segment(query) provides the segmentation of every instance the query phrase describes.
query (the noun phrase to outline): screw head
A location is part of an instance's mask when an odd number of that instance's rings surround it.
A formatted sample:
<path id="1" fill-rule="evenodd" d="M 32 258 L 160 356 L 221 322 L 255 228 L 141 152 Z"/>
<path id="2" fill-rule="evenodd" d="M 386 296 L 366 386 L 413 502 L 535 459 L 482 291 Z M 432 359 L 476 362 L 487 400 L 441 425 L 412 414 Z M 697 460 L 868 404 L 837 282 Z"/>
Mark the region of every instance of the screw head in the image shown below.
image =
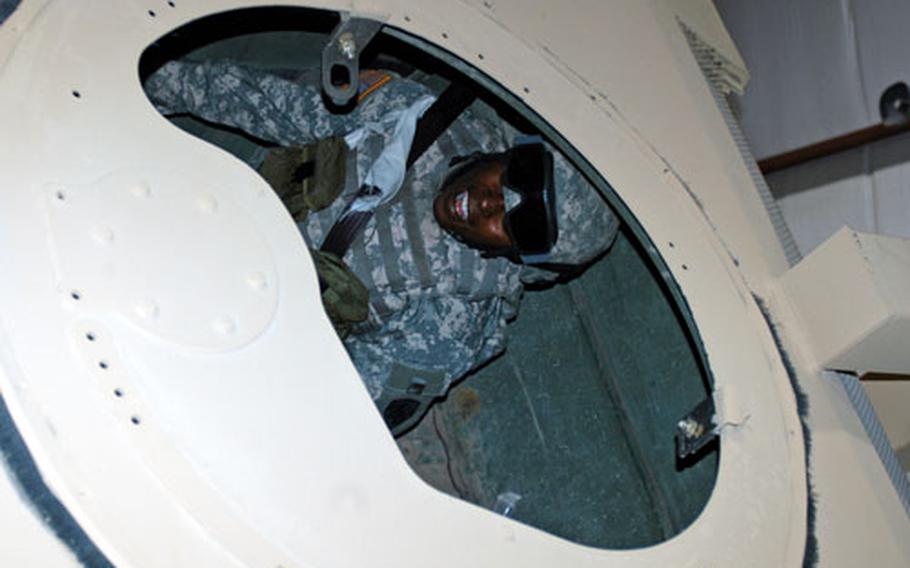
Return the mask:
<path id="1" fill-rule="evenodd" d="M 136 315 L 143 319 L 148 320 L 156 318 L 160 312 L 158 306 L 153 300 L 142 300 L 134 308 Z"/>
<path id="2" fill-rule="evenodd" d="M 347 59 L 352 60 L 356 57 L 356 43 L 353 36 L 350 32 L 346 32 L 339 37 L 339 47 L 342 53 Z"/>
<path id="3" fill-rule="evenodd" d="M 132 186 L 130 190 L 133 195 L 139 198 L 151 198 L 151 187 L 147 183 L 143 182 L 139 182 Z"/>
<path id="4" fill-rule="evenodd" d="M 218 318 L 211 323 L 214 331 L 222 335 L 232 335 L 236 330 L 236 325 L 232 319 L 226 315 Z"/>
<path id="5" fill-rule="evenodd" d="M 210 214 L 217 212 L 219 205 L 217 199 L 210 195 L 202 195 L 197 198 L 196 202 L 199 209 L 201 212 Z"/>

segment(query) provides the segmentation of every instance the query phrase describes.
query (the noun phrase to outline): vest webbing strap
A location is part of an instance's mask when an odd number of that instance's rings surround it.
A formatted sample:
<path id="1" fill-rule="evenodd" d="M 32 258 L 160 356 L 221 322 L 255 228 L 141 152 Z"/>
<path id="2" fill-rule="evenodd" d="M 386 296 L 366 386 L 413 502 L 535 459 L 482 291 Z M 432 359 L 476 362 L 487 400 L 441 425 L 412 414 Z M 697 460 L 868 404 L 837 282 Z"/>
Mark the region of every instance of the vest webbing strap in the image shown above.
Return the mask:
<path id="1" fill-rule="evenodd" d="M 375 218 L 382 259 L 391 292 L 397 292 L 405 290 L 405 281 L 400 272 L 398 266 L 399 256 L 395 249 L 389 213 L 388 210 L 383 208 L 376 211 Z"/>
<path id="2" fill-rule="evenodd" d="M 483 298 L 493 296 L 498 287 L 498 280 L 503 271 L 503 265 L 508 262 L 505 258 L 500 257 L 495 259 L 491 259 L 489 262 L 485 263 L 483 276 L 480 287 L 475 293 L 479 297 Z"/>
<path id="3" fill-rule="evenodd" d="M 414 174 L 412 170 L 406 178 L 405 187 L 401 190 L 412 192 L 400 200 L 404 217 L 406 234 L 412 251 L 414 264 L 416 268 L 418 279 L 422 288 L 427 288 L 432 286 L 434 280 L 431 274 L 425 242 L 420 227 L 420 221 L 415 203 L 414 186 L 407 183 Z"/>
<path id="4" fill-rule="evenodd" d="M 424 113 L 417 122 L 415 134 L 405 166 L 407 171 L 413 164 L 475 99 L 473 92 L 458 83 L 452 83 L 445 90 Z M 369 187 L 362 187 L 343 211 L 339 218 L 330 229 L 320 249 L 325 252 L 331 252 L 342 258 L 349 248 L 355 238 L 365 227 L 373 215 L 373 211 L 355 212 L 349 211 L 352 202 L 363 192 L 374 191 Z"/>
<path id="5" fill-rule="evenodd" d="M 458 282 L 456 292 L 461 295 L 470 295 L 475 278 L 474 272 L 477 255 L 472 250 L 465 247 L 461 247 L 460 251 L 460 266 Z"/>

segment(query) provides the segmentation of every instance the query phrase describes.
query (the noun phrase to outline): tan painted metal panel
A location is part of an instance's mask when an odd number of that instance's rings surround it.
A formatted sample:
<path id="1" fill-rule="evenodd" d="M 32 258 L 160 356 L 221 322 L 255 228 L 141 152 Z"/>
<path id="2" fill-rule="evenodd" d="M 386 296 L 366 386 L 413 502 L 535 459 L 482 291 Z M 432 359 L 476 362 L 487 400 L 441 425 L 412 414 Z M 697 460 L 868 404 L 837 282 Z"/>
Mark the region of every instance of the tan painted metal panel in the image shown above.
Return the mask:
<path id="1" fill-rule="evenodd" d="M 860 233 L 844 228 L 804 259 L 782 279 L 820 366 L 828 368 L 867 372 L 910 373 L 910 352 L 907 348 L 910 335 L 910 266 L 910 240 Z"/>
<path id="2" fill-rule="evenodd" d="M 211 12 L 272 2 L 235 0 L 159 3 L 107 0 L 50 3 L 41 10 L 27 0 L 29 18 L 0 31 L 0 127 L 18 137 L 0 177 L 0 203 L 0 235 L 24 247 L 0 251 L 2 265 L 13 268 L 0 296 L 0 384 L 36 460 L 60 498 L 117 565 L 399 566 L 407 562 L 445 566 L 656 566 L 799 565 L 805 549 L 808 500 L 803 440 L 793 391 L 777 345 L 752 295 L 771 293 L 787 265 L 770 222 L 678 24 L 693 3 L 676 10 L 673 2 L 573 2 L 571 8 L 546 1 L 459 2 L 386 0 L 290 2 L 372 15 L 438 44 L 496 79 L 561 132 L 614 187 L 661 254 L 691 309 L 714 377 L 722 432 L 717 486 L 704 512 L 686 531 L 669 541 L 641 551 L 605 551 L 582 547 L 444 496 L 420 482 L 402 460 L 320 309 L 315 274 L 294 227 L 261 179 L 239 162 L 179 132 L 157 115 L 137 85 L 136 66 L 141 49 L 175 27 Z M 209 181 L 242 205 L 276 259 L 280 301 L 271 326 L 241 347 L 203 355 L 181 343 L 151 340 L 114 309 L 106 313 L 68 300 L 48 246 L 45 222 L 51 186 L 89 187 L 113 172 L 141 172 L 153 188 L 168 177 L 139 167 L 152 163 L 207 173 Z M 825 553 L 837 554 L 841 535 L 860 526 L 857 515 L 873 496 L 882 500 L 872 527 L 894 527 L 899 508 L 878 471 L 864 461 L 872 449 L 854 432 L 858 424 L 822 385 L 810 390 L 823 401 L 814 419 L 825 468 L 831 447 L 851 457 L 846 478 L 858 489 L 845 498 L 835 476 L 823 478 Z M 95 353 L 79 342 L 87 322 L 102 324 L 134 395 L 126 409 L 110 398 L 109 378 L 90 365 Z M 798 351 L 800 329 L 786 302 L 771 300 L 769 307 Z M 869 542 L 885 542 L 882 564 L 900 565 L 910 554 L 886 529 Z M 295 370 L 303 336 L 319 354 L 303 381 Z M 817 380 L 811 358 L 795 356 L 798 376 Z M 235 420 L 239 400 L 250 414 L 242 428 Z M 232 305 L 231 293 L 214 290 L 212 299 Z M 142 429 L 128 421 L 141 410 Z M 829 508 L 846 502 L 848 514 Z"/>

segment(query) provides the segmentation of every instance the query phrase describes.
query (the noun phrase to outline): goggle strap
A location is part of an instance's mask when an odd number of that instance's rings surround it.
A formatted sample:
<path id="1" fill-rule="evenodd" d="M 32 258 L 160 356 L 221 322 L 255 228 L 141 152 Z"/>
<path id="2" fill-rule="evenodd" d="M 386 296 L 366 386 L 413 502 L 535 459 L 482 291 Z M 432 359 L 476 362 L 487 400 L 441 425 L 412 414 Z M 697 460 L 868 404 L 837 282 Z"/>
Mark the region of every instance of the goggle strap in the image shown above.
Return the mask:
<path id="1" fill-rule="evenodd" d="M 529 265 L 545 263 L 549 262 L 551 259 L 551 253 L 540 253 L 542 254 L 523 255 L 519 254 L 519 258 L 520 258 L 523 264 Z"/>

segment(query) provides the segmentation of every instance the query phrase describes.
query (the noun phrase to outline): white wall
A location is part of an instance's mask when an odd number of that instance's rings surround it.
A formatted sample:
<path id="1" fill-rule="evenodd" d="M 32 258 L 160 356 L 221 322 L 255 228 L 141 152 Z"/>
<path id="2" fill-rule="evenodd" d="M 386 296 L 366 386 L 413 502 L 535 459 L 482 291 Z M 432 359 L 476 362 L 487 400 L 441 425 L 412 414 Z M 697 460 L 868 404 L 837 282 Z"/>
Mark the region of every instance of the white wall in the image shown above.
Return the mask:
<path id="1" fill-rule="evenodd" d="M 735 101 L 745 133 L 759 159 L 880 122 L 878 106 L 882 91 L 896 81 L 910 82 L 910 55 L 906 37 L 910 31 L 910 0 L 714 0 L 753 76 L 744 96 Z M 806 254 L 846 223 L 860 230 L 910 237 L 910 135 L 903 136 L 770 175 L 767 179 L 802 252 Z"/>

